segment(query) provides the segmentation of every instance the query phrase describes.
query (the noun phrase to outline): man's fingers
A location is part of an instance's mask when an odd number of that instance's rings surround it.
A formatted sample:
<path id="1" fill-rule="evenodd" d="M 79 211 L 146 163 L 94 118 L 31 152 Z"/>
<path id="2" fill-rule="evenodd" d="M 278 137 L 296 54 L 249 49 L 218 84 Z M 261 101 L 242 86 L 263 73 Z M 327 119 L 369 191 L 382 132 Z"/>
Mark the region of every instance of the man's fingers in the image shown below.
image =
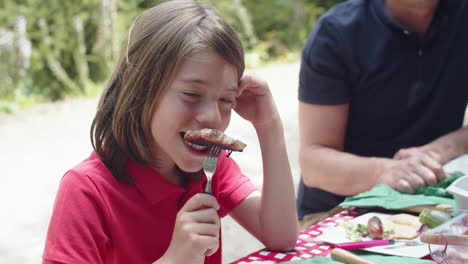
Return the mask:
<path id="1" fill-rule="evenodd" d="M 441 170 L 436 174 L 439 182 L 443 180 L 448 177 L 448 175 L 443 169 Z"/>
<path id="2" fill-rule="evenodd" d="M 421 166 L 423 165 L 416 167 L 414 172 L 420 177 L 423 179 L 424 183 L 424 185 L 432 186 L 436 184 L 438 180 L 436 175 L 432 170 L 425 166 Z"/>
<path id="3" fill-rule="evenodd" d="M 401 149 L 394 155 L 394 159 L 400 160 L 403 159 L 407 158 L 411 156 L 411 151 L 410 151 L 407 149 Z"/>
<path id="4" fill-rule="evenodd" d="M 433 155 L 425 155 L 421 157 L 421 160 L 426 167 L 427 167 L 435 174 L 437 181 L 440 181 L 446 178 L 447 176 L 443 169 L 443 167 L 437 159 L 437 156 L 433 156 L 436 154 L 431 154 Z"/>
<path id="5" fill-rule="evenodd" d="M 415 191 L 407 181 L 403 179 L 400 179 L 396 184 L 396 189 L 400 191 L 405 193 L 409 193 L 411 194 L 415 192 Z"/>
<path id="6" fill-rule="evenodd" d="M 423 178 L 419 175 L 415 173 L 410 173 L 406 179 L 406 180 L 410 185 L 414 192 L 419 188 L 426 186 L 426 183 Z"/>

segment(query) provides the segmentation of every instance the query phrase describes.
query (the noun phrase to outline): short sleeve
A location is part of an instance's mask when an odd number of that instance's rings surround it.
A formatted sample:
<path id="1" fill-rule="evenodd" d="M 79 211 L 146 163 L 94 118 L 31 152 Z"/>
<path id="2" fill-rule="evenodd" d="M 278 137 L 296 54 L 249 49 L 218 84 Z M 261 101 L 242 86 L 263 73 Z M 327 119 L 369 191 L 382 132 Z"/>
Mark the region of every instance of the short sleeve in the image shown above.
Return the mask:
<path id="1" fill-rule="evenodd" d="M 231 158 L 226 157 L 227 154 L 224 150 L 221 154 L 213 181 L 213 186 L 216 190 L 215 195 L 221 207 L 218 212 L 221 217 L 225 216 L 239 204 L 249 195 L 256 190 L 257 190 L 248 177 L 242 173 L 236 162 Z"/>
<path id="2" fill-rule="evenodd" d="M 344 41 L 339 38 L 339 30 L 330 23 L 330 17 L 326 16 L 321 18 L 315 25 L 310 34 L 303 50 L 301 64 L 299 79 L 299 100 L 306 103 L 329 105 L 333 105 L 349 103 L 350 99 L 350 89 L 347 70 L 344 53 Z"/>
<path id="3" fill-rule="evenodd" d="M 76 172 L 72 170 L 66 173 L 62 179 L 58 190 L 48 231 L 43 255 L 44 263 L 103 263 L 106 248 L 108 245 L 109 239 L 106 233 L 105 221 L 106 215 L 106 209 L 97 189 L 89 177 L 85 174 Z"/>

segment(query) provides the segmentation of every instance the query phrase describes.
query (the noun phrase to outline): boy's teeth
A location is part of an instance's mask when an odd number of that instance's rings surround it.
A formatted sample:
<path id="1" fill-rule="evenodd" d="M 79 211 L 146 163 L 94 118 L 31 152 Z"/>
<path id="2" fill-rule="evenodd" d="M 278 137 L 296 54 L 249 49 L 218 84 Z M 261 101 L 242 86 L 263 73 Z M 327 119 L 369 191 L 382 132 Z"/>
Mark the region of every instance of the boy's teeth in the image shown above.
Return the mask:
<path id="1" fill-rule="evenodd" d="M 190 142 L 186 141 L 186 144 L 193 148 L 197 150 L 203 150 L 207 148 L 206 146 L 197 145 Z"/>

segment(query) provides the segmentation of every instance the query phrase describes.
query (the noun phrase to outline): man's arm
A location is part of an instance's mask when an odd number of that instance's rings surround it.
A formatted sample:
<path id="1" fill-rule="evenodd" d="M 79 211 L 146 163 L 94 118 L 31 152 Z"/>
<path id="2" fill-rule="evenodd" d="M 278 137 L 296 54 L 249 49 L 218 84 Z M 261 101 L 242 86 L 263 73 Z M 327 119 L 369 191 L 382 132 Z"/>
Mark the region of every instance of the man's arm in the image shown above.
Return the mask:
<path id="1" fill-rule="evenodd" d="M 464 127 L 462 128 L 447 134 L 425 145 L 418 147 L 414 147 L 405 149 L 401 149 L 395 156 L 395 158 L 400 159 L 406 158 L 423 153 L 425 153 L 432 156 L 438 161 L 442 164 L 445 164 L 453 159 L 462 155 L 468 151 L 468 127 Z"/>
<path id="2" fill-rule="evenodd" d="M 344 141 L 348 118 L 349 104 L 325 106 L 299 102 L 300 148 L 300 165 L 305 186 L 319 188 L 337 194 L 347 196 L 355 195 L 361 192 L 368 191 L 378 183 L 383 183 L 395 189 L 410 193 L 414 192 L 419 187 L 436 183 L 437 179 L 436 173 L 442 168 L 427 160 L 415 157 L 401 160 L 373 157 L 363 157 L 343 152 Z"/>
<path id="3" fill-rule="evenodd" d="M 382 166 L 383 159 L 373 158 L 365 158 L 342 152 L 343 150 L 349 108 L 348 104 L 332 106 L 326 106 L 310 104 L 299 102 L 300 151 L 300 165 L 305 185 L 311 187 L 317 187 L 336 194 L 350 196 L 371 189 L 377 182 L 377 173 Z"/>

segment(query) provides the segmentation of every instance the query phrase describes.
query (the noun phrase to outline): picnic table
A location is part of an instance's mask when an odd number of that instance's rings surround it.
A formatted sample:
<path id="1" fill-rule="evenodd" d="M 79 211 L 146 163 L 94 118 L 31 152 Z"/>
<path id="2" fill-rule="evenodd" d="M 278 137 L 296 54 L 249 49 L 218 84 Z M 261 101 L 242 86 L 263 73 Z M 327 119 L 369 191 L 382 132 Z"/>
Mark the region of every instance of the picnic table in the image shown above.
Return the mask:
<path id="1" fill-rule="evenodd" d="M 334 247 L 333 245 L 315 239 L 321 235 L 324 230 L 331 227 L 336 227 L 344 222 L 355 218 L 369 212 L 369 210 L 361 208 L 353 208 L 341 209 L 335 214 L 311 226 L 306 228 L 300 232 L 294 251 L 288 252 L 274 252 L 266 250 L 261 250 L 254 252 L 231 263 L 232 264 L 263 263 L 267 263 L 271 264 L 289 261 L 301 260 L 313 258 L 317 256 L 329 256 Z M 424 259 L 432 260 L 429 254 Z"/>
<path id="2" fill-rule="evenodd" d="M 294 251 L 290 252 L 274 252 L 266 250 L 261 250 L 254 252 L 231 263 L 232 264 L 261 263 L 278 263 L 288 261 L 301 260 L 313 258 L 317 256 L 329 256 L 334 247 L 334 245 L 315 239 L 321 235 L 325 229 L 332 227 L 336 227 L 342 223 L 360 216 L 371 211 L 373 209 L 352 207 L 345 209 L 338 207 L 321 214 L 326 216 L 319 219 L 315 219 L 303 220 L 300 233 Z M 465 154 L 444 165 L 444 170 L 447 172 L 459 171 L 468 176 L 468 154 Z M 432 260 L 431 256 L 428 255 L 422 259 Z"/>

